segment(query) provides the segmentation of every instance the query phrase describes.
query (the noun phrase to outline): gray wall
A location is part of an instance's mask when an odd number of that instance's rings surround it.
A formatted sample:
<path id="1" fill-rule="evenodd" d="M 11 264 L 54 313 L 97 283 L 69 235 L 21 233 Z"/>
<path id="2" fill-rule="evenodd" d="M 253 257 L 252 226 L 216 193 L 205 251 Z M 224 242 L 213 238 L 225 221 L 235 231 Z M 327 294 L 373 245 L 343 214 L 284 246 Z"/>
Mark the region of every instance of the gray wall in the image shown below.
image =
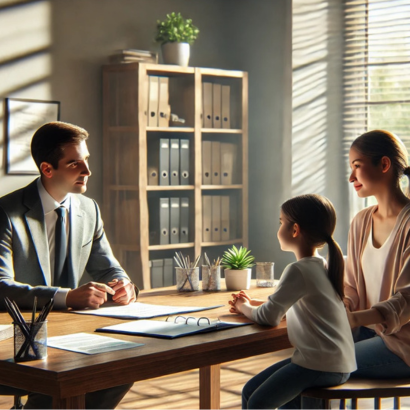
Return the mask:
<path id="1" fill-rule="evenodd" d="M 89 183 L 88 195 L 102 202 L 102 101 L 101 66 L 107 62 L 107 56 L 117 49 L 130 47 L 160 51 L 153 41 L 156 20 L 164 17 L 167 12 L 178 11 L 191 18 L 202 32 L 192 48 L 190 64 L 196 66 L 244 70 L 249 72 L 249 205 L 250 247 L 258 261 L 276 261 L 276 277 L 293 257 L 280 251 L 276 237 L 280 204 L 291 194 L 292 48 L 292 3 L 288 0 L 223 0 L 171 0 L 54 0 L 0 8 L 0 38 L 10 38 L 10 29 L 1 24 L 6 18 L 14 28 L 14 40 L 32 44 L 32 49 L 14 53 L 0 47 L 0 84 L 13 84 L 9 87 L 0 85 L 0 97 L 13 96 L 61 101 L 62 114 L 61 119 L 84 127 L 90 132 L 89 147 L 91 154 L 90 163 L 93 173 Z M 4 163 L 0 173 L 0 196 L 25 184 L 33 178 L 4 175 Z M 34 77 L 31 61 L 43 60 L 43 71 Z"/>

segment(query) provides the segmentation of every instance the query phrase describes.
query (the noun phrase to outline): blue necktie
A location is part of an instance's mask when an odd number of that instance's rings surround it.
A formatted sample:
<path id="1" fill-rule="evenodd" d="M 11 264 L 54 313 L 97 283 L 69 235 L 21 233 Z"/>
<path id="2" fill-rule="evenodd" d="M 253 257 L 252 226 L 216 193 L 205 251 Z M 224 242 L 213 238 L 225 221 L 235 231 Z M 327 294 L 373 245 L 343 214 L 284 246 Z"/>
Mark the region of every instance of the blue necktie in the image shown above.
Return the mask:
<path id="1" fill-rule="evenodd" d="M 67 244 L 66 227 L 65 220 L 66 214 L 66 210 L 64 207 L 60 207 L 55 210 L 58 215 L 55 228 L 55 257 L 54 278 L 54 282 L 55 286 L 64 286 L 67 279 L 64 274 L 64 270 L 65 264 L 67 257 Z"/>

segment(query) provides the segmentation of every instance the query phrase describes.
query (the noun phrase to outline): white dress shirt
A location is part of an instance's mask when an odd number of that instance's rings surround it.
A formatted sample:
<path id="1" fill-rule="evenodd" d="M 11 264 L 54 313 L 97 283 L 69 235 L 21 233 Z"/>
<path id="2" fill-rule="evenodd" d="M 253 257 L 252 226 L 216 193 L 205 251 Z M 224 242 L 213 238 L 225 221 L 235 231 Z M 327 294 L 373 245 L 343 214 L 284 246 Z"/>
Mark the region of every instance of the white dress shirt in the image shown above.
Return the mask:
<path id="1" fill-rule="evenodd" d="M 37 184 L 39 194 L 41 201 L 45 219 L 48 242 L 49 257 L 50 263 L 50 277 L 54 286 L 55 247 L 55 230 L 57 218 L 57 213 L 54 211 L 62 205 L 66 210 L 66 225 L 67 245 L 68 247 L 69 231 L 69 224 L 68 222 L 71 199 L 69 193 L 60 204 L 47 191 L 43 185 L 39 177 Z M 61 308 L 67 306 L 65 301 L 68 291 L 71 289 L 65 288 L 60 288 L 55 295 L 54 300 L 55 306 Z"/>

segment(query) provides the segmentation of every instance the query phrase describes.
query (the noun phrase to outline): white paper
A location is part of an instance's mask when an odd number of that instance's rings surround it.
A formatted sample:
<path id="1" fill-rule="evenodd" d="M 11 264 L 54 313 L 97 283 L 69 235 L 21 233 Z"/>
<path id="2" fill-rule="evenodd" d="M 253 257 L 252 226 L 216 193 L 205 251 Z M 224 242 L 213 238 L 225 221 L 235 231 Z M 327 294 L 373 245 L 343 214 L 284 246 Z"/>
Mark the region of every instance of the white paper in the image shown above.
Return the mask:
<path id="1" fill-rule="evenodd" d="M 179 314 L 182 313 L 187 313 L 212 309 L 224 306 L 221 305 L 206 307 L 193 307 L 171 306 L 156 305 L 137 302 L 125 305 L 110 307 L 104 307 L 97 309 L 92 309 L 76 311 L 72 311 L 73 313 L 84 314 L 88 314 L 100 316 L 113 317 L 129 319 L 142 319 Z"/>
<path id="2" fill-rule="evenodd" d="M 108 337 L 85 333 L 76 333 L 68 335 L 51 337 L 47 339 L 47 346 L 50 347 L 86 354 L 94 354 L 126 349 L 142 346 L 144 344 L 138 343 L 130 342 L 114 338 Z"/>

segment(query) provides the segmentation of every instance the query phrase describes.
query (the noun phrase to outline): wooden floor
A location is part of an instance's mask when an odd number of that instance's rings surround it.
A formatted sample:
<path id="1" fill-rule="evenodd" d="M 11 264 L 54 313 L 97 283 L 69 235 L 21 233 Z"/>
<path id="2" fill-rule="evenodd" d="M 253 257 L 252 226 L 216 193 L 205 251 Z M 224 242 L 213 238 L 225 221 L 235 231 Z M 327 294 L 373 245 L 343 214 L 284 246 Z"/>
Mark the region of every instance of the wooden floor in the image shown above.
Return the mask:
<path id="1" fill-rule="evenodd" d="M 136 383 L 119 405 L 117 409 L 199 409 L 199 393 L 198 389 L 199 379 L 199 371 L 195 370 Z M 221 368 L 221 409 L 241 409 L 241 391 L 244 384 L 253 376 L 270 365 L 291 355 L 293 349 L 289 349 L 271 354 L 267 354 L 224 364 Z M 13 398 L 0 396 L 0 409 L 10 409 L 13 403 Z M 359 403 L 359 409 L 373 409 L 373 400 L 361 399 Z M 393 406 L 393 399 L 383 399 L 382 408 L 390 410 Z M 401 398 L 401 409 L 410 409 L 410 398 Z M 339 402 L 332 402 L 332 408 L 338 409 Z"/>

